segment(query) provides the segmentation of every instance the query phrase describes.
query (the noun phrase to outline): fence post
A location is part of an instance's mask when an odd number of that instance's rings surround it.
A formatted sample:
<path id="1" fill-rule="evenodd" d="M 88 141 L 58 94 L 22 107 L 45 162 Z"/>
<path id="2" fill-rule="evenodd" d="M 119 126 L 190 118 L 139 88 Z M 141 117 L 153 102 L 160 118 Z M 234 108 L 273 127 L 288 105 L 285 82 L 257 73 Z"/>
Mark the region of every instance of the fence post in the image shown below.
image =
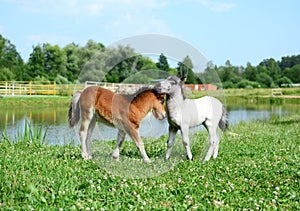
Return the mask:
<path id="1" fill-rule="evenodd" d="M 14 96 L 14 82 L 12 82 L 12 96 Z"/>
<path id="2" fill-rule="evenodd" d="M 30 81 L 29 84 L 29 93 L 31 96 L 32 92 L 32 81 Z"/>
<path id="3" fill-rule="evenodd" d="M 53 94 L 56 95 L 56 82 L 54 80 L 54 86 L 53 87 L 54 91 Z"/>

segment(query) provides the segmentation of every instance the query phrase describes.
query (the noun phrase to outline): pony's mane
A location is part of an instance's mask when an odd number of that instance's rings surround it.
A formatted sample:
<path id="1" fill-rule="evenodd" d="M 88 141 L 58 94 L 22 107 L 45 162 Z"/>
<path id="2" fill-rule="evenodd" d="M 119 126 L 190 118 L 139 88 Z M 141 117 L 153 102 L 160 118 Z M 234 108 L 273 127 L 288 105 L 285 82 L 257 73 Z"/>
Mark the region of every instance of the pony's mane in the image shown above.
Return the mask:
<path id="1" fill-rule="evenodd" d="M 144 86 L 138 89 L 135 93 L 131 94 L 122 94 L 127 100 L 131 101 L 135 99 L 143 93 L 147 91 L 151 91 L 156 92 L 156 90 L 152 87 L 154 86 L 147 85 L 149 86 Z"/>

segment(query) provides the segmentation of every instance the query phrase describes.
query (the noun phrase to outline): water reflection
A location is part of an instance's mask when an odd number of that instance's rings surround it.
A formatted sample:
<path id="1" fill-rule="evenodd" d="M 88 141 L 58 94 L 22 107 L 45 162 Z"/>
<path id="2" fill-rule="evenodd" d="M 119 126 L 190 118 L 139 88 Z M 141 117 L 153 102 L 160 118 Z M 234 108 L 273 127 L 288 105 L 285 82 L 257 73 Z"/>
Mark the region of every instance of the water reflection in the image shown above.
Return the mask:
<path id="1" fill-rule="evenodd" d="M 79 136 L 78 138 L 79 125 L 72 129 L 70 129 L 67 123 L 67 114 L 68 108 L 52 107 L 51 108 L 19 109 L 0 109 L 0 139 L 3 138 L 3 131 L 5 131 L 11 140 L 16 140 L 17 134 L 23 131 L 26 121 L 30 121 L 33 125 L 42 125 L 44 129 L 47 129 L 46 142 L 51 145 L 58 144 L 63 145 L 72 143 L 79 144 Z M 291 108 L 284 106 L 275 106 L 266 105 L 262 106 L 228 106 L 230 124 L 235 124 L 241 121 L 251 121 L 257 119 L 265 119 L 270 118 L 271 115 L 277 115 L 281 116 L 287 114 Z M 151 113 L 143 120 L 140 131 L 140 135 L 146 137 L 150 136 L 157 138 L 162 135 L 166 135 L 168 131 L 168 127 L 167 120 L 160 121 L 155 119 Z M 98 123 L 93 133 L 92 139 L 107 140 L 116 139 L 117 135 L 117 129 Z M 299 106 L 293 106 L 292 109 L 299 109 Z"/>

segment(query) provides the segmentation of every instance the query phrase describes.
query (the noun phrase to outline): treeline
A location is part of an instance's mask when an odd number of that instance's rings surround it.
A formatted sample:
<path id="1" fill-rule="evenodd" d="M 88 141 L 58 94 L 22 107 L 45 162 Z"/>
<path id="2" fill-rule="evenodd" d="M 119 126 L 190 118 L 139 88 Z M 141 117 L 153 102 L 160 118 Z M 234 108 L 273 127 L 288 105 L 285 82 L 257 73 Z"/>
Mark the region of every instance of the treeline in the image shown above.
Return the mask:
<path id="1" fill-rule="evenodd" d="M 272 58 L 263 60 L 258 66 L 252 66 L 249 62 L 246 67 L 240 66 L 234 66 L 228 61 L 222 66 L 218 66 L 208 63 L 207 67 L 203 73 L 194 73 L 191 59 L 187 56 L 180 62 L 178 62 L 177 67 L 170 67 L 167 59 L 165 55 L 161 54 L 156 62 L 149 58 L 136 53 L 134 49 L 128 46 L 105 47 L 103 44 L 90 40 L 84 46 L 80 46 L 74 43 L 69 44 L 61 48 L 60 46 L 47 43 L 34 46 L 27 62 L 24 62 L 14 45 L 7 39 L 0 35 L 0 81 L 34 81 L 40 83 L 49 83 L 53 81 L 60 84 L 75 83 L 80 83 L 88 80 L 95 81 L 101 81 L 117 83 L 148 83 L 154 79 L 163 78 L 170 74 L 181 74 L 187 75 L 187 83 L 213 83 L 226 88 L 275 87 L 279 87 L 283 84 L 300 83 L 300 55 L 282 57 L 281 61 L 276 61 Z"/>

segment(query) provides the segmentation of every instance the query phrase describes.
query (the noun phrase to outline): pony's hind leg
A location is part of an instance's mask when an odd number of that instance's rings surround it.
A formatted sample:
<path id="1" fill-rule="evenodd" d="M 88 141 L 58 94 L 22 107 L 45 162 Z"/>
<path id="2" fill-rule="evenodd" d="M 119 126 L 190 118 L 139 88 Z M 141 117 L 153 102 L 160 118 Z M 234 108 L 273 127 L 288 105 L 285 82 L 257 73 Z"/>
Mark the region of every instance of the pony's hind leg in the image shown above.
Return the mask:
<path id="1" fill-rule="evenodd" d="M 120 149 L 125 139 L 126 133 L 123 131 L 119 130 L 118 133 L 116 148 L 112 154 L 112 157 L 117 160 L 119 159 L 119 157 Z"/>
<path id="2" fill-rule="evenodd" d="M 177 131 L 178 131 L 177 129 L 170 126 L 169 129 L 169 136 L 167 144 L 166 159 L 170 159 L 169 158 L 171 154 L 172 148 L 174 144 L 176 136 Z"/>
<path id="3" fill-rule="evenodd" d="M 82 157 L 85 159 L 89 159 L 88 153 L 87 150 L 87 146 L 86 142 L 87 136 L 87 132 L 90 121 L 86 120 L 82 120 L 82 121 L 79 133 L 81 143 L 82 151 Z"/>
<path id="4" fill-rule="evenodd" d="M 90 111 L 83 111 L 81 112 L 82 116 L 82 120 L 80 129 L 79 134 L 81 143 L 82 151 L 82 157 L 87 160 L 87 159 L 91 159 L 90 151 L 90 147 L 89 138 L 90 138 L 95 125 L 96 120 L 93 116 L 93 113 Z"/>
<path id="5" fill-rule="evenodd" d="M 86 142 L 87 155 L 87 159 L 91 159 L 92 157 L 90 146 L 92 133 L 94 129 L 96 123 L 96 119 L 94 116 L 90 122 L 87 132 L 86 140 L 85 144 Z"/>
<path id="6" fill-rule="evenodd" d="M 214 147 L 213 157 L 214 159 L 217 158 L 218 154 L 219 147 L 220 137 L 218 133 L 216 133 L 216 141 Z"/>
<path id="7" fill-rule="evenodd" d="M 210 159 L 214 152 L 214 156 L 217 156 L 218 152 L 219 136 L 218 138 L 217 129 L 215 128 L 211 128 L 213 127 L 210 126 L 206 127 L 208 131 L 209 135 L 209 148 L 204 160 L 205 161 L 211 160 Z"/>

